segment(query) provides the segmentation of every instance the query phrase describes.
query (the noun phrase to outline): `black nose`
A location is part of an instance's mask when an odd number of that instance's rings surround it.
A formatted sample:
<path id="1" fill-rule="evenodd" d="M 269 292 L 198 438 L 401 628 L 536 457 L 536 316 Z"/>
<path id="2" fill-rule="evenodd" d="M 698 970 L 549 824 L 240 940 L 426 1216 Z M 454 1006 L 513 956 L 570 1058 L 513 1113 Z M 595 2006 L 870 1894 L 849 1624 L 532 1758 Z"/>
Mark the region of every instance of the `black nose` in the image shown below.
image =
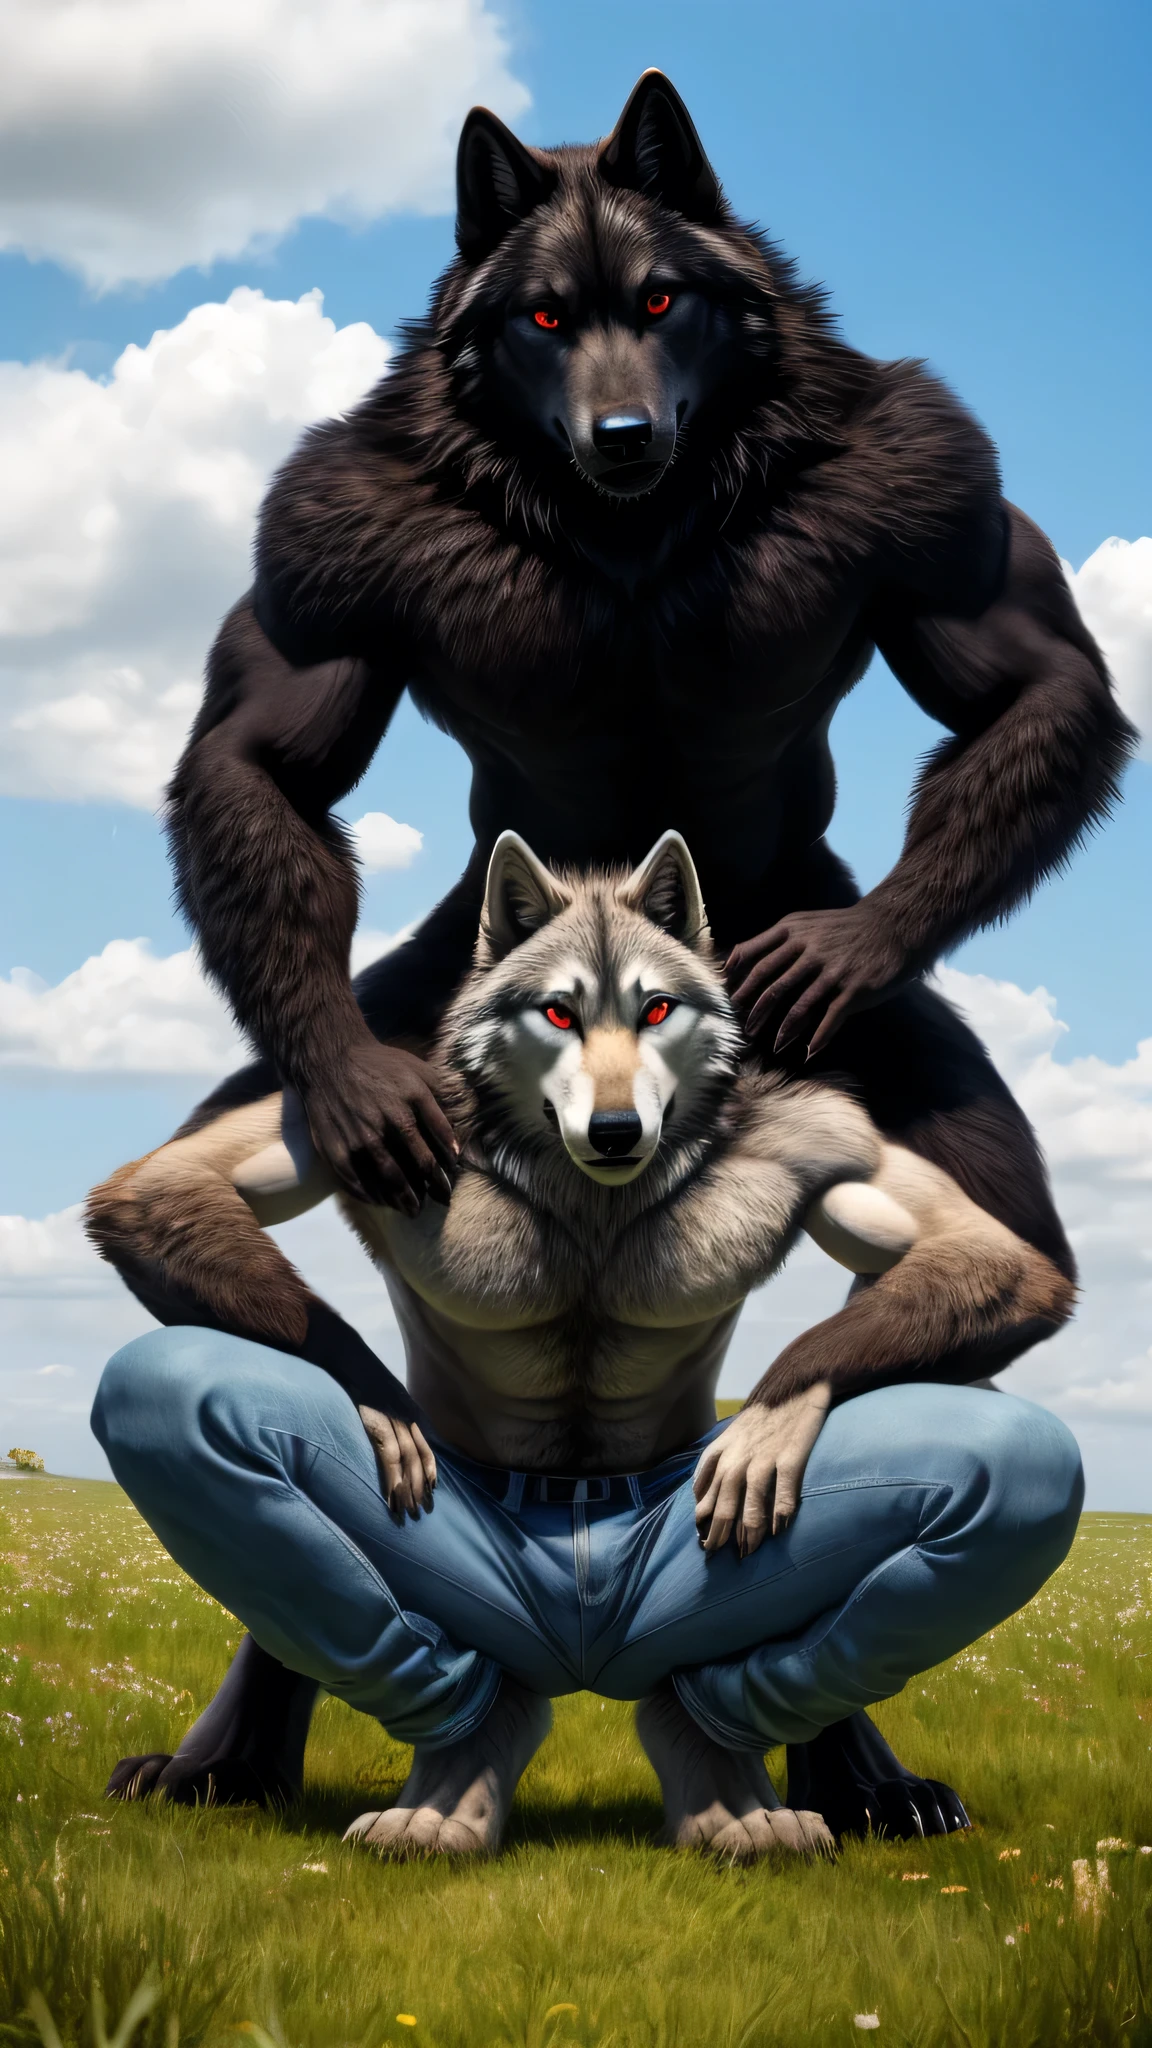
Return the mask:
<path id="1" fill-rule="evenodd" d="M 599 416 L 593 423 L 593 444 L 598 452 L 614 462 L 633 462 L 641 460 L 653 436 L 653 425 L 649 415 L 639 411 L 622 411 Z"/>
<path id="2" fill-rule="evenodd" d="M 629 1155 L 642 1135 L 641 1117 L 634 1111 L 602 1111 L 592 1113 L 589 1124 L 589 1139 L 595 1150 L 607 1159 L 623 1158 Z"/>

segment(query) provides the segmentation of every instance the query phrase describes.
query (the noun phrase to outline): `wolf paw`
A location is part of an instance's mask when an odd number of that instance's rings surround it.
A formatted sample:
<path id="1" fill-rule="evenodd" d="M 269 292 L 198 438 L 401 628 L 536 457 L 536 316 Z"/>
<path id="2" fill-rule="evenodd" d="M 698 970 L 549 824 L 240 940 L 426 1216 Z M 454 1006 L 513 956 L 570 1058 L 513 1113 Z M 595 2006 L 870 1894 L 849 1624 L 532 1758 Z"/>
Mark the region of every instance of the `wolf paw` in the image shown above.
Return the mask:
<path id="1" fill-rule="evenodd" d="M 469 1734 L 441 1750 L 415 1749 L 412 1770 L 393 1808 L 361 1815 L 348 1829 L 343 1839 L 362 1843 L 388 1858 L 403 1859 L 442 1855 L 481 1856 L 496 1853 L 520 1777 L 551 1726 L 551 1703 L 504 1676 L 489 1715 Z"/>
<path id="2" fill-rule="evenodd" d="M 273 1772 L 259 1774 L 249 1761 L 226 1757 L 212 1762 L 158 1753 L 122 1759 L 115 1767 L 108 1782 L 105 1796 L 125 1802 L 140 1801 L 153 1794 L 183 1805 L 213 1805 L 255 1804 L 261 1806 L 289 1803 L 294 1789 Z"/>
<path id="3" fill-rule="evenodd" d="M 946 1834 L 970 1827 L 969 1817 L 957 1793 L 942 1781 L 918 1776 L 902 1764 L 865 1713 L 861 1712 L 830 1726 L 808 1744 L 789 1746 L 787 1753 L 789 1799 L 819 1808 L 837 1841 L 846 1836 L 884 1835 L 890 1839 L 915 1839 Z"/>
<path id="4" fill-rule="evenodd" d="M 499 1844 L 483 1818 L 468 1819 L 456 1814 L 445 1815 L 432 1807 L 394 1807 L 384 1811 L 364 1813 L 345 1832 L 344 1840 L 357 1842 L 376 1851 L 387 1860 L 413 1860 L 443 1855 L 464 1856 L 489 1856 Z"/>
<path id="5" fill-rule="evenodd" d="M 810 1861 L 819 1855 L 832 1856 L 835 1847 L 834 1840 L 821 1815 L 814 1812 L 781 1807 L 773 1809 L 763 1808 L 732 1817 L 706 1839 L 701 1838 L 691 1843 L 719 1860 L 734 1865 L 752 1864 L 770 1855 L 798 1856 Z"/>
<path id="6" fill-rule="evenodd" d="M 819 1812 L 782 1807 L 760 1756 L 727 1749 L 711 1740 L 686 1712 L 670 1683 L 639 1703 L 636 1716 L 638 1737 L 660 1780 L 665 1810 L 664 1840 L 673 1846 L 701 1850 L 730 1863 L 747 1864 L 779 1852 L 806 1857 L 833 1853 L 834 1841 Z"/>

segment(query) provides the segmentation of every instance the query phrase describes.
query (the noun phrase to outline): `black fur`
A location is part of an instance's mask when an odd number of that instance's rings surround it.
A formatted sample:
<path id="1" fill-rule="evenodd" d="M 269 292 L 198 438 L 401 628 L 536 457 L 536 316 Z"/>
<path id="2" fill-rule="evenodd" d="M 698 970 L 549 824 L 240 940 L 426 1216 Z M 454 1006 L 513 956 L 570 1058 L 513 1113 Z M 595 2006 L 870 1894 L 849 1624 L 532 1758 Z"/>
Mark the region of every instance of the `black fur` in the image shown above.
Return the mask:
<path id="1" fill-rule="evenodd" d="M 670 823 L 692 844 L 718 943 L 734 946 L 787 914 L 851 903 L 857 892 L 822 840 L 835 800 L 827 721 L 878 643 L 917 700 L 954 731 L 920 778 L 903 858 L 856 918 L 858 938 L 884 927 L 887 988 L 1023 897 L 1107 810 L 1130 736 L 1047 541 L 1000 498 L 994 451 L 973 419 L 916 364 L 871 362 L 837 338 L 822 300 L 764 238 L 734 222 L 717 188 L 690 219 L 664 203 L 695 160 L 672 89 L 651 76 L 607 147 L 528 153 L 477 116 L 461 218 L 477 210 L 475 155 L 505 166 L 499 217 L 488 208 L 483 260 L 471 228 L 392 373 L 349 417 L 313 430 L 273 484 L 261 518 L 255 593 L 227 620 L 212 659 L 205 703 L 171 791 L 171 828 L 181 899 L 243 1025 L 311 1102 L 332 1095 L 363 1032 L 346 980 L 357 895 L 351 858 L 328 810 L 362 774 L 404 688 L 470 752 L 478 852 L 457 902 L 471 911 L 495 833 L 512 825 L 552 863 L 633 862 Z M 661 418 L 675 397 L 676 449 L 654 488 L 638 496 L 609 495 L 574 458 L 587 379 L 607 405 L 622 382 Z M 437 1011 L 468 950 L 463 917 L 452 968 L 438 917 L 405 952 L 405 1010 Z M 644 327 L 637 293 L 665 282 L 688 328 Z M 566 308 L 567 336 L 523 332 L 526 311 L 539 296 Z"/>
<path id="2" fill-rule="evenodd" d="M 823 299 L 768 241 L 733 219 L 681 102 L 660 74 L 646 74 L 605 147 L 526 150 L 488 114 L 470 116 L 461 145 L 459 250 L 389 376 L 349 417 L 314 429 L 272 484 L 260 522 L 255 588 L 226 621 L 211 659 L 206 699 L 171 789 L 170 827 L 180 896 L 213 973 L 274 1071 L 302 1092 L 318 1143 L 351 1188 L 378 1140 L 395 1075 L 373 1039 L 427 1039 L 470 957 L 488 849 L 511 826 L 554 865 L 633 864 L 668 825 L 692 845 L 717 942 L 739 946 L 786 916 L 805 915 L 804 1024 L 809 1037 L 837 991 L 854 1014 L 820 1064 L 848 1075 L 884 1129 L 942 1164 L 981 1203 L 1073 1274 L 1031 1131 L 979 1047 L 939 999 L 916 987 L 870 1010 L 979 925 L 1007 914 L 1108 812 L 1132 738 L 1045 538 L 1001 497 L 993 446 L 965 409 L 915 362 L 873 362 L 837 337 Z M 406 947 L 350 989 L 347 959 L 357 906 L 353 861 L 330 812 L 367 767 L 404 690 L 470 753 L 477 853 L 464 879 Z M 836 797 L 827 725 L 877 647 L 948 738 L 920 776 L 901 861 L 865 903 L 824 839 Z M 596 423 L 621 408 L 650 426 L 648 442 L 615 467 Z M 827 1770 L 828 1739 L 812 1766 L 811 1804 L 841 1797 Z M 858 1730 L 853 1783 L 881 1768 Z"/>

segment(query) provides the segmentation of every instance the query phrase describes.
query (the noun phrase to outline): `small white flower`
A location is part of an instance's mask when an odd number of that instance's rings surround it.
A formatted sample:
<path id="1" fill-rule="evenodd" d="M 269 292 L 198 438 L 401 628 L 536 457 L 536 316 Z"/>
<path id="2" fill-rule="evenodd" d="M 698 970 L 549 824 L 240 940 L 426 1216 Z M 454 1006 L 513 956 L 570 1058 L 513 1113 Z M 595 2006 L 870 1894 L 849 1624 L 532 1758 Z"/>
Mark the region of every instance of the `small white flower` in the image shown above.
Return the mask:
<path id="1" fill-rule="evenodd" d="M 880 2022 L 878 2015 L 874 2013 L 862 2013 L 854 2016 L 854 2026 L 860 2030 L 875 2030 L 879 2028 Z"/>

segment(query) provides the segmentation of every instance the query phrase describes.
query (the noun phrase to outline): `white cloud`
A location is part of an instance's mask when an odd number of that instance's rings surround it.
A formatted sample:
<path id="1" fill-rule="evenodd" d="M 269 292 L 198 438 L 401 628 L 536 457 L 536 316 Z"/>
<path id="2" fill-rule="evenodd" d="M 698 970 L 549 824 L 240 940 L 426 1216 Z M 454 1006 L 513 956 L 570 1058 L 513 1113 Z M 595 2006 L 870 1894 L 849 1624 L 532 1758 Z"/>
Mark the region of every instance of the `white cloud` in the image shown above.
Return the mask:
<path id="1" fill-rule="evenodd" d="M 1056 1000 L 1043 986 L 1027 993 L 1015 985 L 943 966 L 936 979 L 943 993 L 958 1007 L 989 1047 L 998 1066 L 1039 1132 L 1051 1167 L 1066 1178 L 1106 1177 L 1119 1186 L 1136 1179 L 1152 1183 L 1152 1038 L 1141 1042 L 1133 1058 L 1115 1066 L 1093 1055 L 1058 1061 L 1056 1051 L 1068 1029 L 1056 1013 Z"/>
<path id="2" fill-rule="evenodd" d="M 423 833 L 410 825 L 398 822 L 384 812 L 368 812 L 350 827 L 361 868 L 367 874 L 403 869 L 409 867 L 423 846 Z"/>
<path id="3" fill-rule="evenodd" d="M 260 292 L 241 287 L 225 303 L 199 305 L 177 326 L 123 352 L 106 383 L 52 363 L 0 364 L 0 662 L 0 793 L 156 805 L 199 700 L 204 659 L 220 618 L 248 585 L 253 520 L 270 472 L 289 452 L 304 425 L 352 405 L 383 374 L 388 346 L 365 322 L 337 330 L 314 291 L 296 302 L 267 300 Z"/>
<path id="4" fill-rule="evenodd" d="M 372 928 L 358 928 L 353 937 L 351 952 L 350 971 L 353 977 L 357 976 L 367 967 L 402 944 L 410 937 L 416 926 L 412 923 L 391 934 Z"/>
<path id="5" fill-rule="evenodd" d="M 394 210 L 440 211 L 451 204 L 451 171 L 460 121 L 477 99 L 512 120 L 529 103 L 526 89 L 510 75 L 502 25 L 483 0 L 194 0 L 7 0 L 0 12 L 0 245 L 75 267 L 96 288 L 167 277 L 179 269 L 266 249 L 306 215 L 361 222 Z"/>
<path id="6" fill-rule="evenodd" d="M 1067 562 L 1063 567 L 1085 621 L 1102 647 L 1114 677 L 1123 707 L 1142 735 L 1141 754 L 1152 760 L 1152 537 L 1145 536 L 1131 542 L 1113 536 L 1101 544 L 1076 573 Z"/>
<path id="7" fill-rule="evenodd" d="M 1090 1416 L 1146 1422 L 1152 1419 L 1152 1357 L 1147 1346 L 1152 1324 L 1152 1039 L 1142 1041 L 1132 1059 L 1114 1065 L 1093 1055 L 1061 1060 L 1055 1054 L 1065 1032 L 1052 996 L 1041 987 L 1028 994 L 1011 984 L 945 967 L 937 973 L 940 986 L 976 1029 L 1037 1129 L 1051 1168 L 1055 1198 L 1080 1264 L 1082 1294 L 1075 1322 L 1013 1367 L 1007 1384 L 1054 1407 L 1071 1421 Z"/>
<path id="8" fill-rule="evenodd" d="M 39 1220 L 16 1215 L 0 1216 L 0 1297 L 15 1295 L 56 1297 L 62 1292 L 75 1296 L 115 1294 L 121 1285 L 115 1273 L 99 1259 L 82 1231 L 82 1205 L 78 1203 Z M 66 1373 L 67 1368 L 54 1364 L 44 1371 Z"/>
<path id="9" fill-rule="evenodd" d="M 94 1074 L 219 1074 L 247 1056 L 222 1000 L 208 984 L 192 949 L 157 959 L 144 939 L 113 941 L 54 987 L 22 967 L 0 981 L 0 1067 Z"/>
<path id="10" fill-rule="evenodd" d="M 222 1075 L 251 1056 L 224 1002 L 204 974 L 195 947 L 157 958 L 146 939 L 115 940 L 54 986 L 22 966 L 0 978 L 0 1068 L 78 1076 Z M 401 944 L 413 930 L 411 924 L 392 934 L 371 928 L 358 928 L 351 945 L 351 971 L 354 975 Z"/>

